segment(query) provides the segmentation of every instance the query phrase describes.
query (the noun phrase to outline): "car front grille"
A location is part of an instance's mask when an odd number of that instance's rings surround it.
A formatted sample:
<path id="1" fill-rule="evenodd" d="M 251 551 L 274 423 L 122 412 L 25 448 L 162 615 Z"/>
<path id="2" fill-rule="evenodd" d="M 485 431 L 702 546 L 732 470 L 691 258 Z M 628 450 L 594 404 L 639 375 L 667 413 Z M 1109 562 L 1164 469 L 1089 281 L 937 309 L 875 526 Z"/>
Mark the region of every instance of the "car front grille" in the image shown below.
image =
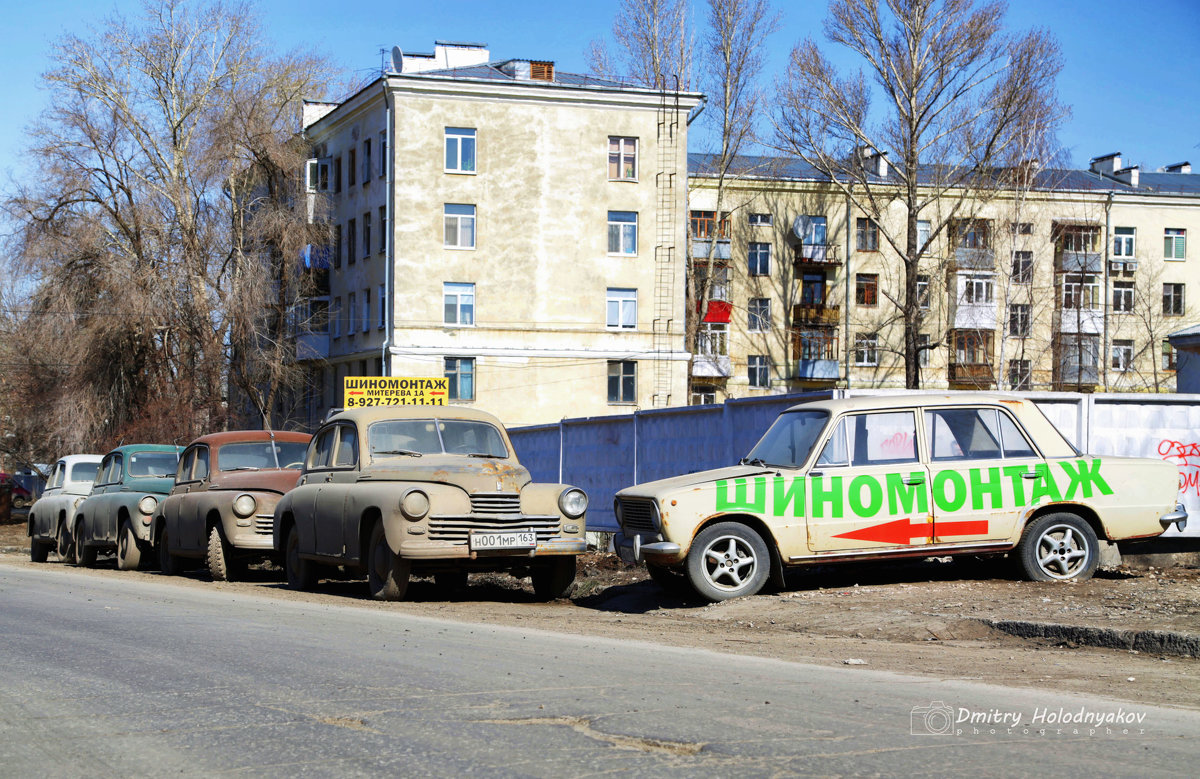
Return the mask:
<path id="1" fill-rule="evenodd" d="M 271 535 L 273 532 L 273 515 L 265 515 L 261 514 L 255 516 L 255 533 L 261 535 Z"/>
<path id="2" fill-rule="evenodd" d="M 470 495 L 472 515 L 489 515 L 519 517 L 521 513 L 520 495 L 515 493 L 479 493 Z"/>
<path id="3" fill-rule="evenodd" d="M 621 527 L 626 534 L 639 533 L 657 534 L 659 531 L 655 524 L 655 513 L 653 501 L 648 499 L 619 497 L 621 512 Z"/>
<path id="4" fill-rule="evenodd" d="M 429 521 L 429 539 L 467 545 L 470 531 L 492 532 L 497 531 L 535 531 L 539 542 L 547 541 L 560 534 L 560 521 L 558 517 L 544 516 L 527 516 L 518 514 L 510 518 L 506 517 L 472 515 L 462 516 L 432 516 Z"/>

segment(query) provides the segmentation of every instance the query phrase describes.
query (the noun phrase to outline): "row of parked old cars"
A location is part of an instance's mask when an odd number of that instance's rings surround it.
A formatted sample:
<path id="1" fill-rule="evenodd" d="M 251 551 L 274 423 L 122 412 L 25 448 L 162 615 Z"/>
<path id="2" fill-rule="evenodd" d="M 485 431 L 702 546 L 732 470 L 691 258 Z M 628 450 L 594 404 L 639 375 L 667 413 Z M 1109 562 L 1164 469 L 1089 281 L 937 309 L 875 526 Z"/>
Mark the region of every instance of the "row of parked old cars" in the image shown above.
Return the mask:
<path id="1" fill-rule="evenodd" d="M 803 403 L 786 410 L 739 465 L 636 485 L 617 492 L 614 508 L 620 528 L 613 545 L 625 558 L 646 563 L 651 577 L 665 588 L 716 601 L 756 593 L 769 582 L 782 586 L 787 566 L 914 557 L 1009 557 L 1032 580 L 1074 580 L 1090 578 L 1099 563 L 1100 542 L 1151 538 L 1186 524 L 1175 466 L 1162 460 L 1088 455 L 1077 450 L 1030 400 L 998 394 L 884 396 Z M 366 577 L 374 597 L 401 599 L 412 574 L 432 575 L 438 582 L 461 586 L 470 571 L 506 571 L 530 577 L 538 597 L 558 598 L 574 581 L 577 555 L 585 550 L 586 495 L 574 486 L 534 482 L 518 461 L 504 427 L 491 415 L 463 407 L 410 406 L 358 409 L 336 413 L 314 435 L 247 431 L 205 435 L 184 448 L 147 445 L 121 446 L 104 456 L 67 456 L 55 464 L 46 493 L 30 510 L 31 558 L 43 562 L 55 544 L 61 558 L 92 566 L 100 550 L 115 549 L 118 567 L 131 570 L 155 560 L 166 574 L 206 564 L 214 580 L 234 579 L 255 555 L 281 559 L 289 586 L 311 588 L 325 567 L 337 566 Z"/>

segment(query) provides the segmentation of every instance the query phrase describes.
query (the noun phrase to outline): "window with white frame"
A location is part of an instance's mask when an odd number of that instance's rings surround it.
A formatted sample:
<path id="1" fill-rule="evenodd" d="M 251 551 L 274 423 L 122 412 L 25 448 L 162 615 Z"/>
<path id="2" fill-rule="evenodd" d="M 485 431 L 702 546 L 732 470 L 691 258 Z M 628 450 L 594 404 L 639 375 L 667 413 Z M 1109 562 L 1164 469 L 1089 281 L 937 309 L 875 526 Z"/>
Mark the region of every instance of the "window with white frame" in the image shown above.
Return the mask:
<path id="1" fill-rule="evenodd" d="M 1031 304 L 1023 304 L 1016 303 L 1010 304 L 1009 313 L 1009 335 L 1015 337 L 1027 337 L 1031 335 Z"/>
<path id="2" fill-rule="evenodd" d="M 748 328 L 750 332 L 764 332 L 770 330 L 771 326 L 771 319 L 770 298 L 751 298 L 748 304 Z"/>
<path id="3" fill-rule="evenodd" d="M 305 171 L 306 187 L 308 192 L 328 191 L 329 187 L 330 160 L 326 158 L 308 160 Z"/>
<path id="4" fill-rule="evenodd" d="M 991 276 L 981 275 L 965 275 L 963 283 L 962 301 L 968 304 L 991 304 L 994 300 L 994 281 Z"/>
<path id="5" fill-rule="evenodd" d="M 1117 281 L 1113 283 L 1112 302 L 1113 311 L 1117 313 L 1131 313 L 1134 311 L 1135 289 L 1135 282 Z"/>
<path id="6" fill-rule="evenodd" d="M 856 218 L 856 239 L 855 247 L 857 251 L 878 251 L 879 246 L 878 229 L 877 223 L 873 220 L 869 218 Z"/>
<path id="7" fill-rule="evenodd" d="M 637 164 L 637 138 L 609 136 L 609 145 L 608 176 L 609 180 L 625 180 L 632 181 L 637 180 L 638 175 Z"/>
<path id="8" fill-rule="evenodd" d="M 1062 305 L 1063 309 L 1094 309 L 1099 308 L 1100 292 L 1098 277 L 1090 274 L 1066 274 L 1063 278 Z"/>
<path id="9" fill-rule="evenodd" d="M 471 283 L 455 283 L 445 282 L 443 286 L 444 310 L 444 324 L 471 326 L 475 325 L 475 285 Z"/>
<path id="10" fill-rule="evenodd" d="M 378 329 L 385 329 L 387 321 L 387 309 L 386 286 L 382 284 L 378 286 L 378 299 L 379 303 L 378 310 Z"/>
<path id="11" fill-rule="evenodd" d="M 691 394 L 691 405 L 704 405 L 715 404 L 716 400 L 716 386 L 705 384 L 697 384 L 693 386 Z"/>
<path id="12" fill-rule="evenodd" d="M 1031 361 L 1026 359 L 1013 359 L 1008 361 L 1008 381 L 1010 390 L 1019 391 L 1028 391 L 1031 387 Z"/>
<path id="13" fill-rule="evenodd" d="M 750 276 L 766 276 L 770 274 L 770 244 L 766 242 L 750 242 L 748 247 L 749 269 Z"/>
<path id="14" fill-rule="evenodd" d="M 364 334 L 370 330 L 371 307 L 371 292 L 370 288 L 363 289 L 361 321 L 361 329 Z"/>
<path id="15" fill-rule="evenodd" d="M 1132 340 L 1122 339 L 1118 339 L 1112 341 L 1111 350 L 1111 365 L 1112 369 L 1123 372 L 1129 370 L 1132 366 L 1134 351 L 1134 344 Z"/>
<path id="16" fill-rule="evenodd" d="M 694 270 L 697 298 L 701 296 L 706 284 L 708 288 L 708 300 L 728 301 L 729 277 L 729 268 L 725 265 L 717 265 L 712 267 L 710 276 L 710 268 L 707 264 L 697 263 Z"/>
<path id="17" fill-rule="evenodd" d="M 728 323 L 703 322 L 700 326 L 697 339 L 697 350 L 699 354 L 710 357 L 728 356 Z"/>
<path id="18" fill-rule="evenodd" d="M 1164 258 L 1172 260 L 1182 260 L 1186 259 L 1186 230 L 1173 228 L 1164 229 Z"/>
<path id="19" fill-rule="evenodd" d="M 927 275 L 918 275 L 916 289 L 917 300 L 919 308 L 926 310 L 930 309 L 930 277 Z"/>
<path id="20" fill-rule="evenodd" d="M 635 329 L 637 325 L 637 290 L 626 288 L 608 288 L 606 294 L 606 324 L 608 328 L 619 329 Z"/>
<path id="21" fill-rule="evenodd" d="M 928 245 L 931 239 L 932 230 L 931 225 L 931 221 L 927 220 L 918 220 L 917 225 L 917 245 L 919 250 L 923 253 L 927 253 L 929 250 Z"/>
<path id="22" fill-rule="evenodd" d="M 456 204 L 446 203 L 444 207 L 444 246 L 448 248 L 465 249 L 475 249 L 476 217 L 476 206 L 471 204 Z"/>
<path id="23" fill-rule="evenodd" d="M 748 217 L 750 226 L 771 226 L 773 223 L 773 218 L 771 213 L 750 213 Z"/>
<path id="24" fill-rule="evenodd" d="M 918 355 L 918 365 L 923 368 L 929 367 L 930 363 L 930 356 L 932 349 L 930 348 L 930 335 L 926 333 L 919 333 L 917 337 Z"/>
<path id="25" fill-rule="evenodd" d="M 1010 233 L 1015 236 L 1022 235 L 1032 235 L 1033 231 L 1033 227 L 1032 223 L 1024 222 L 1012 222 L 1010 225 Z"/>
<path id="26" fill-rule="evenodd" d="M 448 127 L 445 130 L 445 171 L 452 173 L 476 173 L 476 130 L 472 128 Z"/>
<path id="27" fill-rule="evenodd" d="M 347 319 L 347 337 L 353 337 L 358 328 L 357 316 L 358 316 L 356 293 L 350 292 L 347 297 L 347 305 L 346 309 Z"/>
<path id="28" fill-rule="evenodd" d="M 1185 312 L 1185 285 L 1182 283 L 1163 283 L 1163 314 L 1166 316 L 1182 316 Z"/>
<path id="29" fill-rule="evenodd" d="M 1176 350 L 1168 340 L 1162 340 L 1162 370 L 1177 370 L 1177 354 Z"/>
<path id="30" fill-rule="evenodd" d="M 607 395 L 609 403 L 636 403 L 636 362 L 631 360 L 621 361 L 608 361 L 607 380 Z"/>
<path id="31" fill-rule="evenodd" d="M 636 255 L 637 251 L 637 212 L 617 211 L 608 211 L 608 253 L 631 256 Z"/>
<path id="32" fill-rule="evenodd" d="M 748 355 L 748 372 L 749 386 L 757 388 L 768 388 L 770 385 L 770 361 L 769 356 L 763 355 Z"/>
<path id="33" fill-rule="evenodd" d="M 1135 248 L 1136 228 L 1130 227 L 1115 227 L 1113 235 L 1113 250 L 1112 255 L 1114 258 L 1131 259 L 1135 257 Z"/>
<path id="34" fill-rule="evenodd" d="M 444 375 L 448 380 L 448 398 L 453 401 L 471 401 L 475 399 L 475 362 L 474 358 L 452 357 L 445 357 L 444 362 Z"/>
<path id="35" fill-rule="evenodd" d="M 802 215 L 799 220 L 801 224 L 802 244 L 814 246 L 823 247 L 827 245 L 827 218 L 822 215 Z"/>
<path id="36" fill-rule="evenodd" d="M 1013 254 L 1011 275 L 1013 284 L 1031 284 L 1033 279 L 1033 259 L 1031 251 L 1014 251 Z"/>
<path id="37" fill-rule="evenodd" d="M 854 364 L 857 366 L 874 366 L 878 365 L 878 334 L 866 334 L 860 333 L 855 335 L 854 352 Z"/>

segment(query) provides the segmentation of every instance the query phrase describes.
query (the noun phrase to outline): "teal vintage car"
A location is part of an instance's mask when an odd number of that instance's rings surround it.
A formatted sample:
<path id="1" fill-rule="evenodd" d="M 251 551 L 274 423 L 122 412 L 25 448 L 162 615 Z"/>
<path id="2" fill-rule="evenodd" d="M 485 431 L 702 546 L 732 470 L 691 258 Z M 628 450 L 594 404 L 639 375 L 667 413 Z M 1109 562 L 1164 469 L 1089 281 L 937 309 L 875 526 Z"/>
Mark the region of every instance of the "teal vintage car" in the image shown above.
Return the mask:
<path id="1" fill-rule="evenodd" d="M 118 567 L 123 570 L 138 568 L 151 546 L 151 521 L 159 503 L 171 490 L 182 447 L 166 445 L 135 444 L 117 447 L 105 455 L 89 496 L 76 508 L 72 531 L 77 565 L 89 567 L 94 565 L 98 552 L 116 548 Z"/>

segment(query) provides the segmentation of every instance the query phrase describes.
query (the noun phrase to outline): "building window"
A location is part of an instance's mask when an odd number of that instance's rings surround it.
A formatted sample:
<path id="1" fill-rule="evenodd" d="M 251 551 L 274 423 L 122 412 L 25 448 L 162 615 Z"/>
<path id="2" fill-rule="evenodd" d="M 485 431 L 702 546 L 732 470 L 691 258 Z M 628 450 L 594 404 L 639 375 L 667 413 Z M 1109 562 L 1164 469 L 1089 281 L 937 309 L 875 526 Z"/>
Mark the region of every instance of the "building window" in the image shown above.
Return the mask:
<path id="1" fill-rule="evenodd" d="M 699 354 L 710 357 L 723 356 L 728 355 L 728 324 L 724 323 L 703 322 L 700 326 L 697 338 L 697 350 Z"/>
<path id="2" fill-rule="evenodd" d="M 386 207 L 380 206 L 378 210 L 378 218 L 380 233 L 378 244 L 378 253 L 383 255 L 386 251 L 387 239 L 387 230 Z"/>
<path id="3" fill-rule="evenodd" d="M 363 139 L 362 179 L 363 185 L 367 185 L 371 179 L 372 175 L 371 152 L 371 138 Z"/>
<path id="4" fill-rule="evenodd" d="M 857 251 L 878 251 L 878 226 L 874 220 L 867 218 L 857 218 L 856 223 L 856 242 L 855 246 Z"/>
<path id="5" fill-rule="evenodd" d="M 1164 258 L 1174 260 L 1182 260 L 1186 258 L 1186 230 L 1182 229 L 1165 229 L 1164 234 Z"/>
<path id="6" fill-rule="evenodd" d="M 1162 345 L 1162 370 L 1177 370 L 1177 354 L 1175 349 L 1168 340 L 1163 340 Z"/>
<path id="7" fill-rule="evenodd" d="M 347 228 L 346 232 L 347 238 L 347 264 L 351 265 L 355 264 L 357 257 L 357 223 L 355 219 L 350 219 L 347 223 Z"/>
<path id="8" fill-rule="evenodd" d="M 837 336 L 834 330 L 826 328 L 797 331 L 798 349 L 797 359 L 804 360 L 833 360 L 837 358 Z"/>
<path id="9" fill-rule="evenodd" d="M 608 211 L 608 253 L 630 256 L 637 255 L 637 212 Z"/>
<path id="10" fill-rule="evenodd" d="M 702 384 L 693 385 L 691 396 L 691 405 L 704 405 L 715 404 L 716 400 L 716 387 L 712 385 Z"/>
<path id="11" fill-rule="evenodd" d="M 729 268 L 725 265 L 716 265 L 711 268 L 711 276 L 708 264 L 697 263 L 694 270 L 696 286 L 697 298 L 701 297 L 706 283 L 708 287 L 708 300 L 728 301 L 729 275 Z"/>
<path id="12" fill-rule="evenodd" d="M 1013 283 L 1020 284 L 1031 284 L 1033 280 L 1033 259 L 1031 251 L 1015 251 L 1013 254 L 1011 275 Z"/>
<path id="13" fill-rule="evenodd" d="M 982 219 L 965 219 L 956 221 L 954 225 L 956 244 L 957 248 L 986 250 L 990 246 L 989 233 L 989 221 Z"/>
<path id="14" fill-rule="evenodd" d="M 1100 295 L 1099 282 L 1095 275 L 1066 274 L 1063 280 L 1062 305 L 1063 309 L 1099 309 Z"/>
<path id="15" fill-rule="evenodd" d="M 307 332 L 318 333 L 327 333 L 329 330 L 329 301 L 321 299 L 310 299 L 309 304 L 309 318 L 306 326 Z"/>
<path id="16" fill-rule="evenodd" d="M 749 272 L 751 276 L 766 276 L 770 274 L 770 244 L 766 242 L 751 242 L 749 245 Z"/>
<path id="17" fill-rule="evenodd" d="M 358 329 L 358 325 L 357 318 L 358 314 L 356 297 L 356 293 L 350 292 L 347 297 L 347 305 L 346 309 L 347 323 L 347 328 L 346 333 L 348 337 L 353 337 Z"/>
<path id="18" fill-rule="evenodd" d="M 334 191 L 339 194 L 342 190 L 342 159 L 340 156 L 335 158 L 334 157 L 332 174 Z"/>
<path id="19" fill-rule="evenodd" d="M 636 361 L 608 361 L 607 385 L 608 403 L 636 403 Z"/>
<path id="20" fill-rule="evenodd" d="M 824 306 L 825 302 L 827 281 L 824 273 L 803 273 L 802 279 L 800 305 L 819 307 Z"/>
<path id="21" fill-rule="evenodd" d="M 825 216 L 813 215 L 802 215 L 799 220 L 801 224 L 802 244 L 821 247 L 825 247 L 827 243 L 827 220 Z"/>
<path id="22" fill-rule="evenodd" d="M 770 330 L 771 326 L 770 298 L 753 298 L 749 300 L 748 311 L 748 328 L 750 332 L 764 332 Z"/>
<path id="23" fill-rule="evenodd" d="M 1133 340 L 1113 340 L 1111 348 L 1111 365 L 1112 369 L 1124 372 L 1130 369 L 1133 359 Z"/>
<path id="24" fill-rule="evenodd" d="M 1113 283 L 1112 305 L 1114 312 L 1121 313 L 1130 313 L 1134 311 L 1134 301 L 1135 287 L 1134 282 L 1123 282 L 1119 281 Z"/>
<path id="25" fill-rule="evenodd" d="M 371 216 L 370 212 L 364 212 L 362 219 L 362 232 L 363 248 L 362 255 L 364 259 L 369 258 L 371 251 Z"/>
<path id="26" fill-rule="evenodd" d="M 930 335 L 925 333 L 920 333 L 917 335 L 918 357 L 918 365 L 923 368 L 928 368 L 931 360 Z"/>
<path id="27" fill-rule="evenodd" d="M 1031 362 L 1028 360 L 1021 360 L 1015 359 L 1008 362 L 1008 381 L 1010 390 L 1021 391 L 1028 391 L 1031 386 Z"/>
<path id="28" fill-rule="evenodd" d="M 636 180 L 638 175 L 637 166 L 637 138 L 619 137 L 609 136 L 609 153 L 608 176 L 610 180 Z"/>
<path id="29" fill-rule="evenodd" d="M 476 220 L 476 206 L 468 204 L 456 204 L 446 203 L 444 207 L 444 246 L 448 248 L 469 249 L 475 248 Z"/>
<path id="30" fill-rule="evenodd" d="M 445 171 L 453 173 L 476 173 L 476 131 L 472 128 L 466 128 L 446 127 L 445 132 Z"/>
<path id="31" fill-rule="evenodd" d="M 1130 227 L 1116 227 L 1114 230 L 1113 247 L 1113 257 L 1125 259 L 1135 257 L 1135 246 L 1136 228 Z"/>
<path id="32" fill-rule="evenodd" d="M 992 276 L 976 275 L 965 275 L 963 281 L 963 288 L 962 299 L 964 303 L 977 305 L 990 304 L 994 302 L 994 284 Z"/>
<path id="33" fill-rule="evenodd" d="M 329 185 L 330 161 L 326 158 L 322 159 L 309 159 L 305 169 L 306 189 L 309 192 L 328 191 Z"/>
<path id="34" fill-rule="evenodd" d="M 474 310 L 475 304 L 475 285 L 471 283 L 448 283 L 443 283 L 444 313 L 444 324 L 471 326 L 475 324 Z"/>
<path id="35" fill-rule="evenodd" d="M 689 216 L 689 224 L 692 238 L 699 240 L 711 240 L 717 230 L 716 217 L 716 211 L 710 211 L 692 210 Z M 728 214 L 723 214 L 719 227 L 719 234 L 714 236 L 719 239 L 725 239 L 729 237 L 729 223 Z"/>
<path id="36" fill-rule="evenodd" d="M 1032 223 L 1024 222 L 1014 222 L 1010 224 L 1010 230 L 1012 235 L 1032 235 L 1033 231 L 1033 227 Z"/>
<path id="37" fill-rule="evenodd" d="M 874 366 L 878 365 L 878 334 L 860 334 L 855 335 L 854 356 L 854 364 L 857 366 Z"/>
<path id="38" fill-rule="evenodd" d="M 448 380 L 448 398 L 453 401 L 473 401 L 475 397 L 474 385 L 475 363 L 474 358 L 467 358 L 445 357 L 444 362 L 445 376 Z"/>
<path id="39" fill-rule="evenodd" d="M 371 290 L 368 288 L 363 290 L 361 321 L 361 329 L 363 333 L 369 332 L 370 327 L 371 303 Z"/>
<path id="40" fill-rule="evenodd" d="M 876 306 L 878 303 L 878 274 L 861 274 L 856 274 L 856 282 L 855 301 L 857 305 L 864 306 Z"/>
<path id="41" fill-rule="evenodd" d="M 960 331 L 955 334 L 956 365 L 988 365 L 991 361 L 993 333 L 985 331 Z"/>
<path id="42" fill-rule="evenodd" d="M 750 355 L 748 358 L 748 376 L 750 386 L 756 388 L 768 388 L 770 385 L 770 364 L 769 357 L 764 355 Z"/>
<path id="43" fill-rule="evenodd" d="M 332 336 L 335 340 L 341 337 L 341 300 L 340 296 L 334 298 L 331 308 Z"/>
<path id="44" fill-rule="evenodd" d="M 380 132 L 378 137 L 379 141 L 379 165 L 378 176 L 383 179 L 387 173 L 387 147 L 386 132 Z"/>
<path id="45" fill-rule="evenodd" d="M 343 234 L 342 230 L 342 226 L 339 224 L 334 226 L 334 235 L 333 260 L 335 268 L 340 268 L 342 263 L 342 238 Z"/>
<path id="46" fill-rule="evenodd" d="M 352 148 L 348 149 L 347 172 L 347 187 L 352 186 L 356 184 L 356 180 L 357 158 L 356 149 Z"/>
<path id="47" fill-rule="evenodd" d="M 917 225 L 917 244 L 918 250 L 922 253 L 926 253 L 928 245 L 931 239 L 932 230 L 931 221 L 927 220 L 918 220 Z"/>
<path id="48" fill-rule="evenodd" d="M 1082 253 L 1095 253 L 1099 244 L 1100 231 L 1098 227 L 1072 225 L 1059 228 L 1059 247 L 1063 252 Z"/>
<path id="49" fill-rule="evenodd" d="M 1031 304 L 1011 304 L 1009 312 L 1009 335 L 1015 337 L 1028 337 L 1031 333 Z"/>
<path id="50" fill-rule="evenodd" d="M 1163 314 L 1166 316 L 1182 316 L 1185 312 L 1185 298 L 1184 300 L 1185 286 L 1183 283 L 1163 283 Z"/>
<path id="51" fill-rule="evenodd" d="M 387 320 L 387 309 L 386 286 L 382 284 L 378 286 L 379 314 L 378 328 L 383 330 L 386 326 Z"/>
<path id="52" fill-rule="evenodd" d="M 608 288 L 606 295 L 606 324 L 608 328 L 623 329 L 635 329 L 637 325 L 637 290 L 624 288 Z"/>
<path id="53" fill-rule="evenodd" d="M 917 300 L 919 308 L 926 310 L 930 309 L 931 304 L 930 297 L 930 277 L 927 275 L 918 275 L 916 289 Z"/>
<path id="54" fill-rule="evenodd" d="M 773 225 L 773 216 L 769 213 L 749 213 L 749 226 L 769 226 Z"/>

